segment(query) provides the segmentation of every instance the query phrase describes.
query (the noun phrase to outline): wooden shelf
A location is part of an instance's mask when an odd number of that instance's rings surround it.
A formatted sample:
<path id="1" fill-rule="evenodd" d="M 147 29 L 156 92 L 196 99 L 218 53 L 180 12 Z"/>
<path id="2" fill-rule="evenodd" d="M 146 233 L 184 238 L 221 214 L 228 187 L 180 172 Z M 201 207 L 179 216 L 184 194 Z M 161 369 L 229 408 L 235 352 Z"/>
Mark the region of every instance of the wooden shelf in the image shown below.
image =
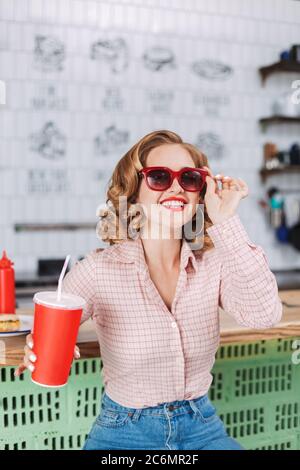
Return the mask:
<path id="1" fill-rule="evenodd" d="M 265 182 L 268 177 L 274 175 L 278 174 L 295 173 L 300 173 L 300 165 L 289 165 L 289 166 L 271 169 L 263 168 L 260 171 L 260 175 L 263 182 Z"/>
<path id="2" fill-rule="evenodd" d="M 300 62 L 286 60 L 282 60 L 282 61 L 277 62 L 270 65 L 259 68 L 259 72 L 261 76 L 262 82 L 262 84 L 264 84 L 266 80 L 267 77 L 275 73 L 286 72 L 299 73 L 300 71 Z"/>
<path id="3" fill-rule="evenodd" d="M 87 230 L 95 229 L 96 225 L 95 223 L 90 223 L 85 223 L 16 223 L 14 226 L 14 230 L 17 232 L 23 232 L 21 231 L 31 232 L 64 231 Z"/>
<path id="4" fill-rule="evenodd" d="M 275 115 L 267 117 L 259 119 L 259 122 L 263 129 L 264 130 L 266 129 L 268 125 L 277 124 L 288 124 L 286 123 L 300 124 L 300 116 L 298 117 L 292 117 L 280 115 Z"/>

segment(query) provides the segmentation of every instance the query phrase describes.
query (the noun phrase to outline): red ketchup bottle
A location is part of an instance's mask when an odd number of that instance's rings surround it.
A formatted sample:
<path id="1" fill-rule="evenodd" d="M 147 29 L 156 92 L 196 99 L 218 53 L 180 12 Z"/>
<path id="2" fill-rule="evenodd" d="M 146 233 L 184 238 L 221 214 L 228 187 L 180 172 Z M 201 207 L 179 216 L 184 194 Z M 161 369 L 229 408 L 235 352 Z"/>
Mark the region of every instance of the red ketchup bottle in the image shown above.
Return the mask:
<path id="1" fill-rule="evenodd" d="M 14 263 L 8 258 L 7 259 L 6 251 L 3 251 L 2 259 L 0 259 L 0 314 L 15 314 L 15 307 L 16 303 L 15 294 L 15 274 L 13 266 Z"/>

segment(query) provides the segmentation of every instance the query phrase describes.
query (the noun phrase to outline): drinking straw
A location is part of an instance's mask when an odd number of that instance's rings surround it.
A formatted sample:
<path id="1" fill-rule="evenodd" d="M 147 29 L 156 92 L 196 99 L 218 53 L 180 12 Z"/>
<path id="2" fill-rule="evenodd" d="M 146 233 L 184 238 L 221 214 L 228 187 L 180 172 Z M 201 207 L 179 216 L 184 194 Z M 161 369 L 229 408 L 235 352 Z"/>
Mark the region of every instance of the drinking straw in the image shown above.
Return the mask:
<path id="1" fill-rule="evenodd" d="M 62 283 L 63 277 L 64 279 L 65 272 L 71 256 L 69 255 L 67 255 L 67 256 L 64 263 L 59 279 L 57 293 L 57 300 L 60 301 L 61 299 Z"/>

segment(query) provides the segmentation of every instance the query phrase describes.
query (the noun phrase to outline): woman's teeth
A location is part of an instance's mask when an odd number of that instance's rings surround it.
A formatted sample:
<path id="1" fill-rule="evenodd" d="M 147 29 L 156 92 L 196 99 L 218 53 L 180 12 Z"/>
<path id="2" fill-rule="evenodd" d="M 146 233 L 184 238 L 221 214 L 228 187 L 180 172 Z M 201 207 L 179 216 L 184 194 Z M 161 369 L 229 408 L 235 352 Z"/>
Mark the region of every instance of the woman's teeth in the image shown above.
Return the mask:
<path id="1" fill-rule="evenodd" d="M 169 209 L 176 210 L 182 210 L 184 207 L 184 203 L 180 201 L 167 201 L 160 204 L 164 205 L 163 206 Z"/>

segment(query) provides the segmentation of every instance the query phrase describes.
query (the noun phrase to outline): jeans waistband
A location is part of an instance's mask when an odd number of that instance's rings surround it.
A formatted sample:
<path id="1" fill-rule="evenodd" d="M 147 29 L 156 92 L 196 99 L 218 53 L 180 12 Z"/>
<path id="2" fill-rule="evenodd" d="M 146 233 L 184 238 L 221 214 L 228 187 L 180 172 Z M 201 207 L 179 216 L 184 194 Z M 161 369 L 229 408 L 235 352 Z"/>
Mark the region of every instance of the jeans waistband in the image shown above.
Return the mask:
<path id="1" fill-rule="evenodd" d="M 191 407 L 194 411 L 196 407 L 200 407 L 205 404 L 205 402 L 209 401 L 208 395 L 206 394 L 197 398 L 188 400 L 179 400 L 168 402 L 161 403 L 155 406 L 148 407 L 142 408 L 133 408 L 124 406 L 116 402 L 109 397 L 104 390 L 102 398 L 102 402 L 105 406 L 116 410 L 128 412 L 133 412 L 138 411 L 143 414 L 164 414 L 166 409 L 167 409 L 175 413 L 175 414 L 190 411 Z"/>

